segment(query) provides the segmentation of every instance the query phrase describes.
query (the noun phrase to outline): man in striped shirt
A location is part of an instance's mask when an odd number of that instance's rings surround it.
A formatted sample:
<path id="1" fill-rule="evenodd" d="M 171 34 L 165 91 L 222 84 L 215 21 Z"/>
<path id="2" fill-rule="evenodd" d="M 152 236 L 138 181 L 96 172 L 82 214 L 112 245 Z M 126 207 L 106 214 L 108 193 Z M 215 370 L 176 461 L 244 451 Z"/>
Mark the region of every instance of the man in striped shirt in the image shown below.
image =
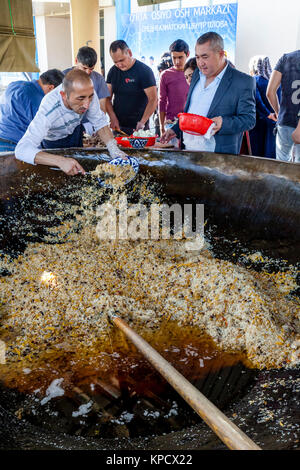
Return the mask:
<path id="1" fill-rule="evenodd" d="M 55 165 L 69 175 L 74 175 L 85 172 L 79 162 L 75 159 L 49 153 L 45 150 L 51 148 L 59 148 L 82 147 L 83 128 L 82 121 L 84 117 L 90 122 L 95 132 L 105 144 L 112 158 L 121 157 L 126 158 L 126 154 L 119 149 L 108 125 L 108 119 L 102 111 L 90 77 L 83 71 L 75 68 L 66 74 L 62 84 L 46 95 L 42 101 L 38 111 L 21 140 L 16 147 L 15 152 L 16 158 L 25 162 L 32 164 Z"/>

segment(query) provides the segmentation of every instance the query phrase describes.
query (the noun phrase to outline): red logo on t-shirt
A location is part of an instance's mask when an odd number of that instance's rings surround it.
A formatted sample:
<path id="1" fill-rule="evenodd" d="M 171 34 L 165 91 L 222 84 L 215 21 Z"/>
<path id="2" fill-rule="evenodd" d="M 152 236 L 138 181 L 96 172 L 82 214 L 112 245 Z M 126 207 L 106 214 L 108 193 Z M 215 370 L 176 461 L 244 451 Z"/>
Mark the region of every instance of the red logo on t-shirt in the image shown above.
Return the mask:
<path id="1" fill-rule="evenodd" d="M 135 81 L 135 79 L 125 78 L 125 80 L 126 84 L 131 83 Z"/>

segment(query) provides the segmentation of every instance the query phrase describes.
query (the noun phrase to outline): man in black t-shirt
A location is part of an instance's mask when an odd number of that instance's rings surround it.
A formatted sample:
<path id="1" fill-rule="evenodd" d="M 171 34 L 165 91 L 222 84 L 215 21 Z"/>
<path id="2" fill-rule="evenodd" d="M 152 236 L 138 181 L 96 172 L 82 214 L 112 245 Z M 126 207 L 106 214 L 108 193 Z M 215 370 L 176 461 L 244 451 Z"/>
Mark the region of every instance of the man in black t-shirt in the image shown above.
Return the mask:
<path id="1" fill-rule="evenodd" d="M 115 65 L 110 70 L 107 77 L 107 84 L 113 100 L 113 108 L 115 115 L 111 120 L 111 127 L 115 130 L 120 129 L 130 135 L 135 130 L 145 129 L 149 128 L 148 120 L 155 110 L 157 105 L 157 90 L 155 78 L 151 68 L 137 59 L 133 58 L 132 53 L 125 41 L 121 40 L 116 40 L 110 46 L 110 54 Z"/>

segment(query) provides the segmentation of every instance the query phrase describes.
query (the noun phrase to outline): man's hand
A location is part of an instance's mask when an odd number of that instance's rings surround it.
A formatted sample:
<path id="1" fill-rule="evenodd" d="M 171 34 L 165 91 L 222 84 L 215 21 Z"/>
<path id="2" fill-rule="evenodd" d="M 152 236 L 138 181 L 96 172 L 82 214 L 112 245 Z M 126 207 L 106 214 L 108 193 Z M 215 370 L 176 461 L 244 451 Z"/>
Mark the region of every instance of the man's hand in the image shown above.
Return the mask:
<path id="1" fill-rule="evenodd" d="M 36 154 L 34 161 L 35 164 L 39 164 L 51 166 L 55 166 L 59 168 L 68 175 L 76 175 L 79 173 L 85 174 L 85 170 L 79 163 L 76 159 L 64 157 L 59 155 L 53 154 L 48 153 L 43 151 L 41 151 Z"/>
<path id="2" fill-rule="evenodd" d="M 120 129 L 120 125 L 118 120 L 116 116 L 115 115 L 111 115 L 113 116 L 110 116 L 110 127 L 111 129 L 116 130 Z"/>
<path id="3" fill-rule="evenodd" d="M 271 113 L 268 115 L 268 119 L 272 120 L 276 122 L 277 122 L 277 118 L 276 113 Z"/>
<path id="4" fill-rule="evenodd" d="M 215 123 L 215 126 L 212 132 L 212 135 L 214 135 L 221 129 L 223 122 L 223 120 L 221 116 L 216 117 L 210 119 Z"/>
<path id="5" fill-rule="evenodd" d="M 97 131 L 98 135 L 105 144 L 106 145 L 112 159 L 115 158 L 120 157 L 126 159 L 127 159 L 127 156 L 118 146 L 110 128 L 106 126 Z"/>
<path id="6" fill-rule="evenodd" d="M 164 143 L 168 143 L 172 138 L 177 137 L 175 132 L 170 128 L 161 136 L 160 141 L 160 142 L 164 144 Z"/>
<path id="7" fill-rule="evenodd" d="M 58 163 L 59 168 L 63 171 L 68 175 L 72 176 L 76 175 L 80 173 L 85 175 L 85 171 L 82 166 L 78 163 L 78 161 L 72 158 L 68 158 L 64 157 L 62 161 Z"/>
<path id="8" fill-rule="evenodd" d="M 119 148 L 114 138 L 113 139 L 107 142 L 106 145 L 112 159 L 120 157 L 126 160 L 128 158 L 126 154 Z"/>
<path id="9" fill-rule="evenodd" d="M 143 130 L 145 125 L 146 124 L 141 121 L 139 121 L 138 123 L 137 121 L 136 128 L 135 130 L 137 131 L 140 130 Z"/>
<path id="10" fill-rule="evenodd" d="M 293 131 L 292 136 L 293 142 L 296 144 L 300 144 L 300 119 L 298 123 L 298 124 L 295 130 Z"/>

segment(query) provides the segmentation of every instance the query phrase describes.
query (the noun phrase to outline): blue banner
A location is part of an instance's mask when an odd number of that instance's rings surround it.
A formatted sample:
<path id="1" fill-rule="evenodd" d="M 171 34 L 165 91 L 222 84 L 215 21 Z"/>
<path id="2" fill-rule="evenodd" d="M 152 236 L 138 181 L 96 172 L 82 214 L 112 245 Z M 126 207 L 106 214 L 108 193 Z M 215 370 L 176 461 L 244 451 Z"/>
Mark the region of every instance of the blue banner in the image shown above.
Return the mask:
<path id="1" fill-rule="evenodd" d="M 124 39 L 127 43 L 132 51 L 134 56 L 138 59 L 144 56 L 147 63 L 150 56 L 154 56 L 156 64 L 160 62 L 160 58 L 163 53 L 169 51 L 169 47 L 172 42 L 177 39 L 183 39 L 189 44 L 190 50 L 190 57 L 195 56 L 195 44 L 199 36 L 209 31 L 215 31 L 223 37 L 227 54 L 230 61 L 234 63 L 235 59 L 236 30 L 237 24 L 237 3 L 217 5 L 163 10 L 157 10 L 149 12 L 138 12 L 122 15 L 121 24 L 118 25 L 121 35 L 118 39 Z"/>
<path id="2" fill-rule="evenodd" d="M 115 2 L 116 13 L 117 31 L 117 39 L 123 39 L 122 34 L 124 25 L 123 20 L 125 16 L 126 18 L 129 13 L 130 15 L 130 7 L 131 5 L 130 0 L 121 0 L 123 1 L 119 1 Z"/>

